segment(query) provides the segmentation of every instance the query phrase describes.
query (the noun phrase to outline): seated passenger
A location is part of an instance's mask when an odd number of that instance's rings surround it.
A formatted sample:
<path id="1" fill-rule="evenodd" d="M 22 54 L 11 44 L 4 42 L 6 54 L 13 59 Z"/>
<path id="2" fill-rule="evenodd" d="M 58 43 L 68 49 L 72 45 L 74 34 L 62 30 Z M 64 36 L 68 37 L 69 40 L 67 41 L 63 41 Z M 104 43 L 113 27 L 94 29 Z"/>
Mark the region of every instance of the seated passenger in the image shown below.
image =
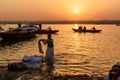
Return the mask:
<path id="1" fill-rule="evenodd" d="M 79 26 L 79 30 L 82 31 L 82 26 Z"/>
<path id="2" fill-rule="evenodd" d="M 91 29 L 96 30 L 96 28 L 94 27 Z"/>
<path id="3" fill-rule="evenodd" d="M 86 30 L 86 26 L 84 26 L 83 30 Z"/>

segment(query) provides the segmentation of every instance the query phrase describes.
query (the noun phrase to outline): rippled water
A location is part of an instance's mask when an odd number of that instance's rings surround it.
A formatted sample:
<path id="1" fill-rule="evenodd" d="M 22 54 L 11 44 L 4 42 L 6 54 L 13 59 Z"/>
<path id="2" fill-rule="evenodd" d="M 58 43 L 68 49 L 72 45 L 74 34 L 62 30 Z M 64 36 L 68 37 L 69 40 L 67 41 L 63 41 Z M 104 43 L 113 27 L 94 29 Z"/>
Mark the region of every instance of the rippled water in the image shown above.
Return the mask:
<path id="1" fill-rule="evenodd" d="M 72 31 L 72 28 L 74 28 L 75 24 L 53 24 L 45 25 L 44 23 L 43 28 L 48 28 L 46 27 L 50 26 L 54 29 L 56 29 L 61 30 L 57 33 L 59 34 L 52 35 L 53 39 L 54 39 L 55 51 L 55 59 L 54 68 L 55 66 L 54 72 L 60 74 L 84 74 L 90 74 L 94 72 L 95 71 L 99 71 L 100 73 L 107 74 L 108 72 L 111 68 L 116 62 L 120 62 L 120 26 L 112 25 L 86 25 L 88 29 L 94 26 L 98 29 L 102 29 L 103 31 L 100 33 L 77 33 Z M 24 41 L 13 44 L 8 44 L 10 45 L 4 44 L 0 44 L 0 65 L 5 65 L 10 62 L 15 61 L 19 61 L 25 55 L 30 55 L 39 54 L 38 49 L 37 41 L 41 38 L 45 38 L 48 36 L 44 35 L 36 35 L 38 36 L 34 39 L 28 40 L 29 41 Z M 5 29 L 9 27 L 13 27 L 17 25 L 7 25 L 2 27 L 6 28 Z M 44 51 L 45 53 L 46 46 L 43 46 Z M 79 23 L 78 25 L 80 25 Z M 83 25 L 82 23 L 81 25 Z"/>

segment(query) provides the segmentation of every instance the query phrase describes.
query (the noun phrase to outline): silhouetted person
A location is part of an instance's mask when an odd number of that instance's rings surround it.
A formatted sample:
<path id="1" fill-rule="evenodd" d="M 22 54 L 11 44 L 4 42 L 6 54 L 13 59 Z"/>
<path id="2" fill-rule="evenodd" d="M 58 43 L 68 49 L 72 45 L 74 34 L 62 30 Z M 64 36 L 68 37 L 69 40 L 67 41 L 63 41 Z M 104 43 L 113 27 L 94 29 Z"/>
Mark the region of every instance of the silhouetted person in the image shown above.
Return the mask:
<path id="1" fill-rule="evenodd" d="M 40 53 L 43 53 L 40 42 L 41 41 L 45 44 L 47 44 L 46 57 L 45 55 L 46 61 L 50 62 L 48 61 L 53 61 L 54 59 L 54 45 L 52 37 L 51 39 L 51 34 L 48 34 L 47 37 L 47 39 L 41 39 L 38 41 L 39 49 Z"/>
<path id="2" fill-rule="evenodd" d="M 92 28 L 95 32 L 96 28 L 95 27 Z"/>
<path id="3" fill-rule="evenodd" d="M 85 31 L 86 30 L 86 26 L 84 26 L 83 30 Z"/>
<path id="4" fill-rule="evenodd" d="M 82 31 L 82 26 L 79 26 L 79 30 Z"/>
<path id="5" fill-rule="evenodd" d="M 21 27 L 21 23 L 18 23 L 18 27 Z"/>
<path id="6" fill-rule="evenodd" d="M 49 26 L 48 29 L 50 31 L 53 29 Z"/>
<path id="7" fill-rule="evenodd" d="M 42 27 L 42 26 L 43 25 L 39 24 L 39 28 L 41 31 Z"/>

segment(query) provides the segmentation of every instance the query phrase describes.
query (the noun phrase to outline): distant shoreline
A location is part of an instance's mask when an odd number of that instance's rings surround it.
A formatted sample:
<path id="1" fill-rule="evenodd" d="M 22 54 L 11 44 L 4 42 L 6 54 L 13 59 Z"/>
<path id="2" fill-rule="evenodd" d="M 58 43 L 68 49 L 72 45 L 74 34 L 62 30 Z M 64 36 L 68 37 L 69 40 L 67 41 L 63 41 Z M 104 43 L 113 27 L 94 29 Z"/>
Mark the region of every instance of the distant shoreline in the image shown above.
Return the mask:
<path id="1" fill-rule="evenodd" d="M 0 21 L 0 24 L 19 24 L 19 23 L 23 24 L 27 24 L 31 23 L 36 24 L 114 24 L 119 25 L 120 24 L 120 20 L 81 20 L 77 21 L 65 20 L 57 21 L 53 20 L 50 20 L 46 21 Z"/>

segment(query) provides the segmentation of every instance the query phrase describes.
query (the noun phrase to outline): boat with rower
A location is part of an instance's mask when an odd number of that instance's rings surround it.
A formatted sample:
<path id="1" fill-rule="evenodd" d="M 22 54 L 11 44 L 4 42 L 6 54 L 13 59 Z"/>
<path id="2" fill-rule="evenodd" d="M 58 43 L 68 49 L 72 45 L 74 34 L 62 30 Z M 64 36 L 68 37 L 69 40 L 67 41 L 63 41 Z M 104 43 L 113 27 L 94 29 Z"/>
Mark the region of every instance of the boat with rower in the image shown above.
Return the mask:
<path id="1" fill-rule="evenodd" d="M 87 32 L 94 33 L 98 33 L 102 31 L 103 30 L 98 30 L 94 27 L 91 29 L 86 29 L 86 27 L 83 28 L 83 30 L 81 26 L 80 25 L 78 29 L 73 28 L 71 29 L 75 32 L 82 32 L 86 33 Z"/>
<path id="2" fill-rule="evenodd" d="M 88 29 L 84 30 L 74 29 L 75 28 L 71 29 L 76 32 L 85 32 L 83 33 L 87 32 L 96 33 L 103 31 L 101 30 L 96 30 Z"/>
<path id="3" fill-rule="evenodd" d="M 60 31 L 58 30 L 53 30 L 43 29 L 41 30 L 39 29 L 35 32 L 38 34 L 49 34 L 47 33 L 53 34 L 55 34 Z"/>

